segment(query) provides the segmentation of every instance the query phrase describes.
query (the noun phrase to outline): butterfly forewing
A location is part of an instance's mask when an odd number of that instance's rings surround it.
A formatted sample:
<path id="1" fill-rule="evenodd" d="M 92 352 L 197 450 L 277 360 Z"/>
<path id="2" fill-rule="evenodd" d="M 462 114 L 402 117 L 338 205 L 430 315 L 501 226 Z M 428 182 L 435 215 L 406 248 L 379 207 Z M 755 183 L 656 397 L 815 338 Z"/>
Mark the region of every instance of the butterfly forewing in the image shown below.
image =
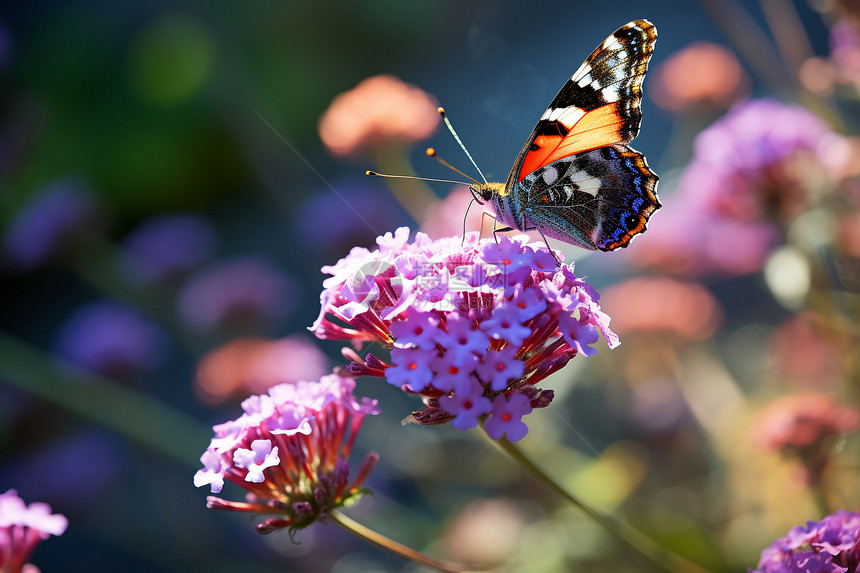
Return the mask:
<path id="1" fill-rule="evenodd" d="M 556 160 L 596 148 L 617 143 L 628 143 L 638 134 L 641 117 L 642 84 L 657 36 L 656 29 L 648 20 L 635 20 L 620 28 L 603 42 L 576 71 L 557 94 L 537 124 L 520 152 L 506 183 L 509 191 L 531 172 Z"/>

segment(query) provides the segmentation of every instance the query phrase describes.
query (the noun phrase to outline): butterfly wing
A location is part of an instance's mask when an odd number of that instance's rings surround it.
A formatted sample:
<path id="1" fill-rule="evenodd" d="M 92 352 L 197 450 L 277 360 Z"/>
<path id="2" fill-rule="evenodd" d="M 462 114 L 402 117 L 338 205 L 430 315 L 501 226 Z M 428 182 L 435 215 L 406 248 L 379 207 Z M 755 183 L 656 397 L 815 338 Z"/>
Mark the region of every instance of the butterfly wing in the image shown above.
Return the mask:
<path id="1" fill-rule="evenodd" d="M 627 246 L 633 237 L 645 230 L 648 219 L 661 205 L 656 194 L 658 177 L 649 167 L 643 155 L 626 145 L 617 144 L 598 148 L 553 162 L 530 173 L 518 184 L 526 194 L 526 228 L 540 228 L 548 236 L 592 250 L 608 251 Z"/>
<path id="2" fill-rule="evenodd" d="M 648 20 L 635 20 L 621 27 L 604 41 L 586 60 L 564 85 L 544 113 L 521 150 L 506 183 L 507 190 L 511 190 L 531 172 L 554 161 L 593 149 L 618 143 L 627 144 L 638 135 L 641 117 L 642 84 L 657 36 L 656 28 Z"/>

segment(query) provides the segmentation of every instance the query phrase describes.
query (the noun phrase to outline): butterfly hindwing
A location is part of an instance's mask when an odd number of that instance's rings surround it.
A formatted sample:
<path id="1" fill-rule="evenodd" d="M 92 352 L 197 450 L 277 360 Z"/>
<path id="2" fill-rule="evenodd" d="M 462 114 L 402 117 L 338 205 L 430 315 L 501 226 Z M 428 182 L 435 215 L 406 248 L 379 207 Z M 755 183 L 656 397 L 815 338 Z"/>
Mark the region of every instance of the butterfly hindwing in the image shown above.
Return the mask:
<path id="1" fill-rule="evenodd" d="M 539 228 L 548 236 L 589 249 L 607 251 L 626 246 L 635 235 L 644 231 L 649 217 L 661 206 L 656 194 L 658 177 L 649 167 L 642 154 L 622 143 L 595 149 L 553 162 L 534 171 L 520 182 L 520 186 L 527 193 L 524 212 L 526 228 Z"/>
<path id="2" fill-rule="evenodd" d="M 603 42 L 586 60 L 564 85 L 544 113 L 521 150 L 506 184 L 510 189 L 530 173 L 557 160 L 600 147 L 617 143 L 627 144 L 638 135 L 641 115 L 642 84 L 657 36 L 656 29 L 648 20 L 635 20 L 620 28 Z"/>

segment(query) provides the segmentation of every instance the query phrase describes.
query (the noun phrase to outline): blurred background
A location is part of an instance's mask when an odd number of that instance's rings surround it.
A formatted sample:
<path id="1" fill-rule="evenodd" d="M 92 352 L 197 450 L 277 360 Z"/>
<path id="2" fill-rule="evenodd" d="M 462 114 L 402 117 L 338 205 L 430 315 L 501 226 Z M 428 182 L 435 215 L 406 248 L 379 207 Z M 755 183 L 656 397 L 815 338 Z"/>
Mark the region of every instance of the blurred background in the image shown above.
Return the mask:
<path id="1" fill-rule="evenodd" d="M 623 346 L 573 361 L 547 384 L 558 395 L 551 408 L 529 418 L 531 432 L 521 445 L 574 492 L 712 571 L 738 571 L 756 564 L 760 550 L 791 527 L 839 509 L 859 510 L 857 393 L 860 388 L 860 146 L 857 139 L 860 80 L 860 6 L 855 0 L 613 2 L 483 1 L 198 3 L 26 2 L 0 7 L 0 298 L 0 492 L 14 487 L 27 502 L 44 501 L 69 518 L 68 532 L 41 544 L 32 560 L 44 571 L 413 571 L 417 569 L 330 526 L 314 525 L 291 542 L 283 532 L 261 538 L 249 518 L 204 509 L 207 492 L 191 483 L 214 424 L 238 417 L 240 400 L 284 380 L 315 379 L 343 361 L 337 343 L 314 340 L 306 330 L 318 314 L 322 267 L 403 224 L 437 237 L 460 234 L 469 194 L 463 186 L 410 184 L 363 177 L 365 170 L 461 179 L 424 155 L 425 146 L 472 174 L 453 139 L 439 128 L 435 107 L 442 105 L 490 180 L 504 180 L 525 138 L 559 87 L 603 39 L 631 19 L 648 18 L 660 33 L 645 88 L 642 132 L 634 143 L 660 175 L 663 209 L 626 252 L 594 255 L 555 243 L 600 292 Z M 358 393 L 379 398 L 384 414 L 365 421 L 354 459 L 373 448 L 383 459 L 367 484 L 376 492 L 348 512 L 360 521 L 429 554 L 505 571 L 639 570 L 599 528 L 523 473 L 475 432 L 399 425 L 418 404 L 381 380 L 359 380 Z"/>

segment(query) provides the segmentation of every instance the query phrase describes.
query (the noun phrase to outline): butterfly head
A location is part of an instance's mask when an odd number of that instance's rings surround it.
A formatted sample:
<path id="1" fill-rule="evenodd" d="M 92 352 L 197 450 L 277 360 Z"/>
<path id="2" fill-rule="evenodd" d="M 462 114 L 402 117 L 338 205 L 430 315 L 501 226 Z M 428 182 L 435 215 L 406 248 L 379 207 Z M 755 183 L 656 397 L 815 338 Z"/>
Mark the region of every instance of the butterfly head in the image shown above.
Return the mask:
<path id="1" fill-rule="evenodd" d="M 484 183 L 482 184 L 473 184 L 469 186 L 469 189 L 472 194 L 475 201 L 482 205 L 493 200 L 497 196 L 505 196 L 505 185 L 502 183 Z"/>

